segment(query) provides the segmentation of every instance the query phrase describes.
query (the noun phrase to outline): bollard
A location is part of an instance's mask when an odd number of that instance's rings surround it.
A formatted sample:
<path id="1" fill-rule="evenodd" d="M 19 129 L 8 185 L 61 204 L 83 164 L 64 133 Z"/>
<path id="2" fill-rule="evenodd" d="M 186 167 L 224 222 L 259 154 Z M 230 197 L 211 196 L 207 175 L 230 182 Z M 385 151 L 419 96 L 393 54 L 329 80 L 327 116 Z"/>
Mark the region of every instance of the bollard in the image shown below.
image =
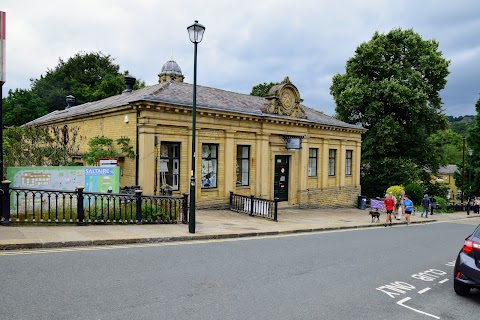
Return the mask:
<path id="1" fill-rule="evenodd" d="M 10 201 L 9 186 L 11 182 L 11 181 L 7 180 L 3 180 L 5 181 L 2 181 L 3 188 L 2 203 L 2 210 L 1 214 L 4 219 L 2 223 L 2 225 L 7 226 L 10 224 Z"/>
<path id="2" fill-rule="evenodd" d="M 183 196 L 183 211 L 182 222 L 183 224 L 187 224 L 188 222 L 188 193 L 184 193 Z"/>
<path id="3" fill-rule="evenodd" d="M 135 190 L 136 202 L 137 224 L 142 224 L 142 190 Z"/>
<path id="4" fill-rule="evenodd" d="M 77 218 L 78 220 L 77 225 L 82 226 L 86 225 L 85 224 L 84 217 L 84 195 L 83 197 L 84 186 L 78 186 L 77 188 L 76 186 L 77 194 Z"/>

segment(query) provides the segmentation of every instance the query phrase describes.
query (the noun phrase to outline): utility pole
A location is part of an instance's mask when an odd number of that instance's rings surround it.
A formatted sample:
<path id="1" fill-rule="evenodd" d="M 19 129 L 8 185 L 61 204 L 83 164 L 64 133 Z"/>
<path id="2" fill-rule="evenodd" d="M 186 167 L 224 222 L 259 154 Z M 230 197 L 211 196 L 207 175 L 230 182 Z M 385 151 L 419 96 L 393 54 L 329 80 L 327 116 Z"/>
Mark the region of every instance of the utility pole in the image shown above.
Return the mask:
<path id="1" fill-rule="evenodd" d="M 464 189 L 465 165 L 465 158 L 466 142 L 466 138 L 464 135 L 463 140 L 462 158 L 462 186 L 461 199 L 461 203 L 465 202 L 464 201 Z"/>

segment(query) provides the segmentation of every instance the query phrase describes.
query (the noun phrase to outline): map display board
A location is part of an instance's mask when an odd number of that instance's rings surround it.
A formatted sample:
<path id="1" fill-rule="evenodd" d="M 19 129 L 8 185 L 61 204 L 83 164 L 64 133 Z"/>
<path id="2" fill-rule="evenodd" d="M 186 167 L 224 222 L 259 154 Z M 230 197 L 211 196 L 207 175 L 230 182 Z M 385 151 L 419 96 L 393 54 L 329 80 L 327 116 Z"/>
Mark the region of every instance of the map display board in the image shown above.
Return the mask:
<path id="1" fill-rule="evenodd" d="M 75 191 L 77 186 L 85 186 L 84 192 L 109 192 L 119 193 L 120 177 L 119 167 L 94 167 L 72 166 L 66 166 L 62 167 L 7 167 L 7 179 L 11 181 L 11 187 L 16 187 L 50 189 L 71 191 Z"/>

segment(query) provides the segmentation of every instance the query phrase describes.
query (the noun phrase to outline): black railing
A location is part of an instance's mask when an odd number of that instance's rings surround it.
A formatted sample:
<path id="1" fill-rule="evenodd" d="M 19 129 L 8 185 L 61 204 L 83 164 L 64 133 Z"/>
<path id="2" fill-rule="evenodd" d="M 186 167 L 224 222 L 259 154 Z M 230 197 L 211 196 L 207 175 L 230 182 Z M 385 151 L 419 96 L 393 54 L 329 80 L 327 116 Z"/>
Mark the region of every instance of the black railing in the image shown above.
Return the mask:
<path id="1" fill-rule="evenodd" d="M 248 214 L 252 216 L 259 216 L 275 220 L 273 221 L 278 221 L 278 200 L 271 200 L 256 198 L 252 195 L 253 196 L 246 196 L 234 194 L 233 192 L 230 192 L 230 196 L 229 205 L 230 210 L 234 211 Z"/>
<path id="2" fill-rule="evenodd" d="M 448 203 L 450 204 L 446 204 L 446 210 L 449 211 L 455 211 L 453 212 L 462 211 L 467 211 L 467 203 Z M 472 205 L 470 205 L 470 209 L 472 209 Z"/>
<path id="3" fill-rule="evenodd" d="M 9 187 L 10 181 L 4 181 L 1 194 L 2 200 L 2 224 L 7 225 L 11 222 L 41 222 L 64 223 L 77 223 L 81 225 L 88 223 L 119 223 L 124 224 L 139 223 L 188 223 L 188 194 L 179 197 L 142 195 L 142 191 L 137 189 L 132 193 L 115 193 L 84 192 L 84 187 L 79 187 L 74 191 L 38 189 L 14 187 Z"/>

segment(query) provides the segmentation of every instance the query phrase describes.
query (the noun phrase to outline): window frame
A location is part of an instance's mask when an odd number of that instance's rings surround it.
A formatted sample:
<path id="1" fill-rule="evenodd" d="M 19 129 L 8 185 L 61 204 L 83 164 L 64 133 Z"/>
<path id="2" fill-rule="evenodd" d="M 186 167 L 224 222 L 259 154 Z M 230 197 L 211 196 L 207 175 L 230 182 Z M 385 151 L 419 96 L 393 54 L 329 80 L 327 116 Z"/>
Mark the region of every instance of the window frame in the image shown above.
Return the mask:
<path id="1" fill-rule="evenodd" d="M 172 166 L 171 168 L 172 172 L 171 174 L 169 169 L 167 172 L 167 174 L 172 177 L 172 185 L 170 186 L 172 191 L 180 191 L 181 175 L 180 169 L 181 157 L 181 142 L 161 141 L 160 144 L 159 170 L 160 176 L 160 189 L 162 189 L 162 160 L 167 160 L 168 164 L 171 159 Z M 167 156 L 162 156 L 162 146 L 167 146 Z M 177 149 L 177 157 L 174 152 L 173 155 L 170 155 L 170 151 L 172 147 Z M 175 169 L 175 162 L 177 166 L 177 169 Z M 175 185 L 175 181 L 178 183 Z M 176 175 L 176 180 L 174 179 Z M 177 171 L 175 174 L 175 170 Z"/>
<path id="2" fill-rule="evenodd" d="M 328 176 L 332 177 L 336 175 L 336 157 L 337 149 L 329 149 L 329 155 L 328 172 Z"/>
<path id="3" fill-rule="evenodd" d="M 249 145 L 237 145 L 236 152 L 237 150 L 236 159 L 236 168 L 240 168 L 241 172 L 237 172 L 237 169 L 236 172 L 236 185 L 237 187 L 241 187 L 250 186 L 250 152 L 251 146 Z M 239 151 L 240 148 L 246 148 L 247 150 L 247 158 L 243 157 L 243 153 L 239 157 L 240 152 Z M 246 163 L 247 167 L 247 169 L 246 173 L 247 177 L 246 180 L 247 180 L 246 184 L 242 183 L 244 182 L 243 178 L 244 178 L 243 174 L 245 173 L 243 164 Z M 240 184 L 239 181 L 239 174 L 240 176 Z M 241 163 L 241 165 L 239 165 L 239 160 Z"/>
<path id="4" fill-rule="evenodd" d="M 318 148 L 309 148 L 309 155 L 307 176 L 310 177 L 317 177 L 318 175 Z M 313 173 L 311 172 L 312 170 L 312 163 L 316 164 L 315 165 L 314 169 L 315 169 Z M 312 156 L 312 151 L 316 152 L 314 156 Z M 314 160 L 313 162 L 311 161 Z"/>
<path id="5" fill-rule="evenodd" d="M 202 143 L 201 148 L 202 152 L 201 173 L 201 189 L 214 189 L 218 188 L 218 166 L 219 158 L 218 160 L 219 154 L 219 144 L 211 143 Z M 215 170 L 214 173 L 215 178 L 214 182 L 215 182 L 213 186 L 205 186 L 204 183 L 204 178 L 203 167 L 204 161 L 210 161 L 208 162 L 214 161 L 214 165 L 213 166 Z M 204 146 L 208 146 L 211 151 L 213 146 L 215 149 L 215 156 L 213 157 L 211 156 L 211 152 L 209 157 L 204 157 L 203 150 L 204 150 Z"/>
<path id="6" fill-rule="evenodd" d="M 353 150 L 349 149 L 347 151 L 346 149 L 345 162 L 345 175 L 348 176 L 352 176 L 353 162 Z"/>

